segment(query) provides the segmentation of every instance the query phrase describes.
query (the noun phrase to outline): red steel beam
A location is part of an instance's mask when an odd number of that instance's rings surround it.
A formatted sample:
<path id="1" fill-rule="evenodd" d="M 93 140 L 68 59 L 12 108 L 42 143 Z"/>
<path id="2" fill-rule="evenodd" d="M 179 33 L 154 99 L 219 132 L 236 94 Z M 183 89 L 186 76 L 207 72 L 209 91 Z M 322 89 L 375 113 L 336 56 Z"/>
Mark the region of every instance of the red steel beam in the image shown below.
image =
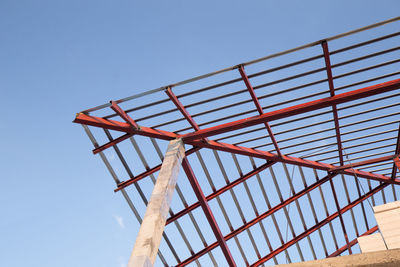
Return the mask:
<path id="1" fill-rule="evenodd" d="M 331 65 L 330 60 L 330 55 L 328 47 L 328 43 L 325 40 L 321 42 L 321 43 L 323 50 L 325 62 L 328 81 L 329 86 L 330 94 L 331 97 L 335 96 L 335 92 L 332 73 Z M 344 165 L 342 144 L 340 130 L 338 115 L 337 108 L 336 104 L 333 104 L 332 107 L 336 136 L 338 149 L 340 165 Z"/>
<path id="2" fill-rule="evenodd" d="M 398 155 L 400 154 L 400 124 L 399 122 L 399 127 L 397 140 L 396 145 L 395 154 Z M 396 164 L 393 164 L 391 178 L 394 179 L 395 179 L 396 175 Z"/>
<path id="3" fill-rule="evenodd" d="M 294 238 L 288 242 L 272 252 L 255 262 L 250 266 L 258 266 L 263 263 L 285 250 L 291 246 L 305 237 L 311 234 L 339 216 L 339 213 L 344 213 L 357 205 L 374 194 L 378 192 L 389 184 L 381 184 L 370 191 L 364 195 L 360 197 L 341 209 L 341 210 L 330 215 L 325 219 L 320 222 Z"/>
<path id="4" fill-rule="evenodd" d="M 340 210 L 340 206 L 338 200 L 335 188 L 333 183 L 333 179 L 330 179 L 330 184 L 334 199 L 336 207 L 338 211 L 338 214 L 340 222 L 343 232 L 346 244 L 347 244 L 347 248 L 349 252 L 349 254 L 352 254 L 351 246 L 350 246 L 348 237 L 347 233 L 343 219 L 342 214 Z"/>
<path id="5" fill-rule="evenodd" d="M 139 129 L 140 128 L 134 120 L 127 114 L 126 114 L 124 110 L 119 107 L 115 101 L 110 101 L 111 104 L 111 108 L 123 119 L 135 129 Z"/>
<path id="6" fill-rule="evenodd" d="M 328 175 L 309 186 L 273 207 L 267 211 L 261 214 L 252 220 L 243 225 L 225 236 L 225 240 L 228 240 L 239 234 L 257 223 L 262 220 L 298 199 L 311 191 L 317 188 L 329 180 L 337 174 L 328 174 Z M 218 242 L 214 242 L 214 243 L 205 248 L 198 252 L 176 266 L 184 266 L 197 259 L 218 246 Z"/>
<path id="7" fill-rule="evenodd" d="M 330 164 L 319 162 L 288 156 L 284 156 L 281 158 L 277 155 L 269 152 L 258 150 L 250 148 L 242 147 L 229 144 L 217 142 L 210 140 L 206 143 L 198 142 L 189 142 L 197 145 L 201 147 L 213 149 L 243 155 L 270 160 L 278 162 L 282 162 L 299 166 L 307 167 L 322 170 L 328 171 L 336 166 Z M 367 172 L 355 169 L 341 170 L 340 173 L 353 176 L 356 175 L 359 177 L 375 180 L 383 182 L 388 183 L 400 184 L 400 179 L 392 179 L 380 174 Z"/>
<path id="8" fill-rule="evenodd" d="M 268 162 L 258 167 L 246 174 L 242 176 L 225 186 L 217 190 L 211 194 L 206 197 L 206 200 L 209 201 L 220 195 L 225 192 L 231 189 L 237 185 L 243 182 L 264 170 L 269 167 L 273 165 L 275 162 L 269 161 Z M 192 211 L 196 208 L 200 206 L 200 202 L 196 202 L 179 212 L 174 214 L 174 215 L 167 219 L 166 225 L 174 221 L 188 213 Z"/>
<path id="9" fill-rule="evenodd" d="M 347 245 L 343 246 L 333 253 L 328 256 L 329 257 L 335 257 L 340 255 L 345 251 L 347 250 Z M 378 226 L 375 226 L 373 227 L 361 235 L 359 237 L 369 235 L 377 231 L 378 230 Z M 349 242 L 350 246 L 353 246 L 358 243 L 358 242 L 357 238 L 356 238 Z"/>
<path id="10" fill-rule="evenodd" d="M 261 115 L 251 117 L 231 122 L 189 133 L 182 135 L 181 137 L 185 142 L 203 138 L 231 131 L 240 129 L 262 123 L 284 118 L 295 115 L 335 105 L 344 103 L 366 97 L 398 89 L 400 88 L 400 79 L 396 79 L 391 81 L 363 88 L 340 94 L 330 97 L 320 99 L 278 110 L 265 113 Z"/>
<path id="11" fill-rule="evenodd" d="M 128 180 L 121 182 L 118 184 L 116 189 L 114 189 L 114 192 L 117 192 L 126 187 L 158 171 L 161 169 L 161 164 L 158 165 L 144 172 Z M 190 149 L 185 152 L 185 156 L 188 156 L 193 153 L 201 149 L 199 147 L 195 147 Z"/>
<path id="12" fill-rule="evenodd" d="M 258 111 L 260 115 L 264 114 L 264 112 L 261 106 L 252 86 L 247 75 L 246 75 L 243 64 L 238 67 L 240 74 L 245 84 Z M 282 155 L 279 147 L 271 128 L 268 122 L 264 122 L 264 124 L 268 132 L 270 138 L 274 146 L 277 153 L 281 158 L 283 156 Z"/>
<path id="13" fill-rule="evenodd" d="M 245 147 L 237 146 L 230 144 L 208 140 L 208 142 L 204 142 L 201 140 L 184 142 L 190 145 L 238 154 L 264 159 L 278 162 L 282 162 L 295 165 L 328 171 L 336 166 L 329 164 L 294 157 L 286 156 L 279 157 L 277 154 Z M 74 122 L 97 127 L 145 136 L 159 138 L 165 140 L 169 140 L 178 138 L 177 134 L 171 132 L 144 127 L 143 126 L 139 129 L 135 130 L 127 123 L 111 120 L 107 120 L 99 117 L 95 117 L 81 113 L 79 113 L 74 121 Z M 355 174 L 359 177 L 390 183 L 400 184 L 400 179 L 391 179 L 383 175 L 353 169 L 351 170 L 344 170 L 340 172 L 349 175 L 353 175 Z"/>
<path id="14" fill-rule="evenodd" d="M 400 171 L 400 160 L 398 156 L 393 159 L 394 161 L 394 163 L 398 169 L 399 173 Z"/>
<path id="15" fill-rule="evenodd" d="M 213 231 L 219 245 L 229 265 L 230 266 L 235 267 L 236 264 L 233 258 L 224 238 L 220 230 L 211 210 L 206 199 L 202 190 L 198 182 L 188 161 L 187 157 L 183 157 L 182 166 L 195 193 L 198 199 L 208 221 Z"/>
<path id="16" fill-rule="evenodd" d="M 179 100 L 176 96 L 172 91 L 170 87 L 168 87 L 166 91 L 165 91 L 171 100 L 183 115 L 185 118 L 195 130 L 196 131 L 200 130 L 200 129 L 197 124 L 193 119 L 189 113 L 187 111 L 184 106 Z"/>
<path id="17" fill-rule="evenodd" d="M 104 150 L 121 142 L 127 139 L 133 135 L 134 134 L 128 133 L 126 134 L 121 136 L 107 143 L 92 150 L 93 154 L 96 154 Z"/>
<path id="18" fill-rule="evenodd" d="M 129 133 L 166 140 L 170 140 L 178 138 L 178 135 L 174 133 L 142 126 L 137 129 L 132 128 L 130 124 L 113 120 L 109 120 L 102 118 L 88 115 L 82 113 L 78 113 L 74 121 L 73 122 L 102 128 L 111 130 L 120 131 L 124 132 Z"/>
<path id="19" fill-rule="evenodd" d="M 346 169 L 357 167 L 365 165 L 377 163 L 394 159 L 395 155 L 390 155 L 392 156 L 387 156 L 375 158 L 363 161 L 353 163 L 344 165 L 343 166 L 335 167 L 329 170 L 330 171 L 340 171 Z"/>

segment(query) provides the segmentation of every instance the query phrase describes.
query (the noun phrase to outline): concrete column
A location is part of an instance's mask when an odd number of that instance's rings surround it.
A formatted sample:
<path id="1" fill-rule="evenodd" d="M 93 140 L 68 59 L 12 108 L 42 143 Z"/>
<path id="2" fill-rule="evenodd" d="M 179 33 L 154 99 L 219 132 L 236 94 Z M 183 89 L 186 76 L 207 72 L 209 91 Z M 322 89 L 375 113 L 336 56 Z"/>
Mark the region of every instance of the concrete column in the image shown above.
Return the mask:
<path id="1" fill-rule="evenodd" d="M 388 249 L 393 249 L 400 248 L 400 230 L 399 226 L 400 220 L 400 201 L 393 202 L 378 206 L 373 207 L 375 216 L 379 229 L 382 234 L 384 240 Z"/>
<path id="2" fill-rule="evenodd" d="M 151 196 L 133 249 L 128 265 L 128 267 L 152 267 L 154 264 L 164 229 L 172 197 L 176 184 L 180 167 L 182 160 L 185 155 L 184 145 L 181 139 L 180 139 L 170 141 L 170 142 L 166 153 Z"/>
<path id="3" fill-rule="evenodd" d="M 387 250 L 385 243 L 382 237 L 381 233 L 377 233 L 375 234 L 374 234 L 358 237 L 357 240 L 359 244 L 361 252 L 363 253 L 372 252 L 376 251 Z"/>

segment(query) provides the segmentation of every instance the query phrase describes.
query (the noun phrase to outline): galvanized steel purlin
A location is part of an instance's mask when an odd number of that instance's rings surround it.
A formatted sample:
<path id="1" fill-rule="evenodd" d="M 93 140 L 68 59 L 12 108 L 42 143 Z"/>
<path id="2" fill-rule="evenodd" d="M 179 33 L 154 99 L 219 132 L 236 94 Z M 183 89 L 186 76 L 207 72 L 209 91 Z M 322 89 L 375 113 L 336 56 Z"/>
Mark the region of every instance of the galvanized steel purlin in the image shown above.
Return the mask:
<path id="1" fill-rule="evenodd" d="M 223 187 L 219 189 L 207 196 L 206 195 L 206 200 L 209 201 L 229 190 L 257 174 L 261 172 L 267 168 L 275 164 L 275 162 L 269 161 L 268 162 L 258 167 L 246 174 L 240 177 Z M 166 224 L 168 224 L 177 219 L 183 216 L 196 208 L 200 206 L 200 202 L 197 202 L 176 213 L 172 216 L 168 218 Z"/>
<path id="2" fill-rule="evenodd" d="M 365 101 L 364 101 L 339 108 L 337 110 L 344 111 L 350 108 L 358 107 L 365 104 L 374 103 L 395 97 L 400 96 L 400 93 L 395 93 L 395 94 L 379 97 Z M 343 115 L 341 119 L 347 119 L 357 115 L 366 114 L 370 112 L 377 111 L 394 106 L 400 106 L 400 103 L 396 103 L 388 106 L 379 107 L 367 110 L 363 110 L 349 115 Z M 311 127 L 320 125 L 324 123 L 329 123 L 334 120 L 324 120 L 324 121 L 311 124 L 307 125 L 299 126 L 296 128 L 278 132 L 275 132 L 275 135 L 279 135 L 290 132 L 293 130 L 297 130 L 306 129 L 307 127 Z M 359 124 L 365 122 L 379 119 L 400 114 L 399 112 L 377 117 L 369 118 L 366 120 L 348 123 L 341 126 L 343 128 Z M 330 113 L 330 111 L 323 111 L 325 112 L 320 112 L 310 115 L 305 116 L 303 119 L 317 118 Z M 291 123 L 301 120 L 298 118 L 282 122 L 280 122 L 271 126 L 280 126 L 286 123 Z M 301 138 L 305 136 L 304 134 L 280 140 L 280 142 L 283 142 L 296 139 Z M 322 133 L 328 131 L 334 130 L 334 127 L 332 128 L 324 128 L 324 129 L 309 133 L 307 134 L 313 134 Z M 361 129 L 366 130 L 375 128 L 386 125 L 389 123 L 384 124 L 376 124 Z M 219 141 L 223 140 L 240 135 L 236 133 L 225 137 L 216 139 L 215 141 Z M 240 134 L 245 134 L 263 129 L 263 128 L 252 129 L 252 130 L 244 132 Z M 281 150 L 295 146 L 296 145 L 290 145 L 288 146 L 281 146 Z M 342 136 L 350 134 L 354 132 L 355 131 L 342 132 Z M 343 140 L 342 143 L 345 143 L 351 141 L 356 140 L 356 138 L 352 138 L 354 139 Z M 309 149 L 305 150 L 298 150 L 294 153 L 298 153 L 308 151 Z M 325 139 L 335 137 L 335 135 L 325 136 Z M 233 143 L 236 145 L 247 142 L 246 140 L 241 142 Z M 378 135 L 379 133 L 373 131 L 372 135 Z M 263 145 L 252 147 L 255 148 L 263 147 Z M 392 121 L 391 123 L 399 123 L 396 121 Z M 255 138 L 251 140 L 256 140 L 259 138 Z M 286 153 L 286 155 L 290 155 L 290 153 Z M 357 131 L 362 130 L 357 128 Z"/>
<path id="3" fill-rule="evenodd" d="M 194 132 L 182 135 L 181 137 L 185 142 L 223 133 L 244 128 L 265 122 L 281 119 L 295 115 L 316 110 L 334 105 L 340 104 L 359 99 L 398 89 L 400 88 L 400 79 L 396 79 L 391 81 L 371 86 L 366 87 L 337 95 L 320 99 L 278 110 L 265 113 L 261 115 L 247 118 L 235 121 L 204 129 Z"/>
<path id="4" fill-rule="evenodd" d="M 335 166 L 329 164 L 293 157 L 286 156 L 280 157 L 276 154 L 264 151 L 223 143 L 217 142 L 210 140 L 205 143 L 201 141 L 193 140 L 195 141 L 186 141 L 185 143 L 200 147 L 208 148 L 217 150 L 265 159 L 273 161 L 281 162 L 324 170 L 329 170 L 335 167 Z M 141 135 L 152 137 L 158 136 L 165 140 L 165 139 L 170 140 L 179 136 L 177 135 L 166 131 L 156 130 L 145 127 L 141 127 L 140 130 L 133 130 L 129 124 L 121 122 L 108 120 L 79 113 L 75 121 L 75 122 L 98 127 L 114 130 L 132 133 L 132 132 Z M 400 181 L 378 174 L 365 172 L 366 171 L 352 170 L 343 170 L 342 173 L 352 175 L 355 173 L 358 177 L 367 178 L 385 182 L 400 184 Z"/>
<path id="5" fill-rule="evenodd" d="M 245 230 L 256 224 L 269 216 L 271 216 L 280 209 L 285 207 L 296 200 L 303 196 L 309 192 L 319 187 L 326 182 L 333 178 L 336 174 L 330 174 L 328 175 L 309 186 L 273 207 L 272 207 L 267 211 L 261 214 L 252 220 L 248 222 L 240 227 L 234 230 L 223 238 L 226 240 L 228 240 L 239 234 Z M 200 257 L 208 252 L 218 246 L 218 242 L 214 242 L 191 257 L 187 259 L 178 265 L 176 266 L 184 266 L 188 264 L 194 260 Z"/>
<path id="6" fill-rule="evenodd" d="M 161 164 L 158 165 L 152 168 L 150 168 L 146 171 L 140 174 L 135 176 L 134 178 L 130 178 L 129 180 L 123 181 L 118 184 L 116 190 L 115 188 L 114 192 L 117 192 L 122 189 L 154 173 L 160 170 L 161 166 Z M 185 152 L 185 156 L 188 156 L 193 153 L 201 149 L 199 147 L 195 147 L 190 149 Z"/>
<path id="7" fill-rule="evenodd" d="M 236 66 L 228 67 L 217 71 L 202 75 L 179 82 L 170 85 L 164 86 L 141 93 L 120 99 L 115 102 L 119 103 L 125 102 L 127 101 L 164 90 L 169 87 L 174 87 L 182 85 L 206 78 L 229 71 L 233 70 L 238 67 Z M 240 64 L 246 66 L 277 57 L 294 52 L 317 45 L 319 45 L 321 41 L 316 41 L 311 43 L 294 48 L 257 59 Z M 335 40 L 340 38 L 371 29 L 400 20 L 400 16 L 380 22 L 373 24 L 354 30 L 345 33 L 330 37 L 323 39 L 329 41 Z M 111 106 L 110 102 L 102 105 L 82 111 L 82 113 L 88 113 L 102 109 Z"/>
<path id="8" fill-rule="evenodd" d="M 399 20 L 398 17 L 346 33 L 214 72 L 115 101 L 84 111 L 76 116 L 75 122 L 105 129 L 109 142 L 92 150 L 104 156 L 102 151 L 110 147 L 118 148 L 117 144 L 135 135 L 139 135 L 162 140 L 170 140 L 183 137 L 184 143 L 194 146 L 185 155 L 196 152 L 202 148 L 232 153 L 234 161 L 237 154 L 268 161 L 257 168 L 253 160 L 253 169 L 243 176 L 236 158 L 235 163 L 239 171 L 239 178 L 217 189 L 213 186 L 213 193 L 190 205 L 181 199 L 185 208 L 177 213 L 172 213 L 166 224 L 178 221 L 184 214 L 189 214 L 195 227 L 191 212 L 200 205 L 200 200 L 206 202 L 215 198 L 241 184 L 245 185 L 247 179 L 255 175 L 260 183 L 259 173 L 277 162 L 292 164 L 298 166 L 304 185 L 304 189 L 290 197 L 272 208 L 267 200 L 268 211 L 259 215 L 252 202 L 256 218 L 246 223 L 240 211 L 243 206 L 234 199 L 244 224 L 226 235 L 216 234 L 218 241 L 208 246 L 203 237 L 203 249 L 196 253 L 189 247 L 192 256 L 182 261 L 166 236 L 166 240 L 179 267 L 194 261 L 199 264 L 199 258 L 220 245 L 229 263 L 233 258 L 225 241 L 234 238 L 245 263 L 250 265 L 236 235 L 244 231 L 249 234 L 249 228 L 257 223 L 262 227 L 262 220 L 268 216 L 275 216 L 274 212 L 307 194 L 314 217 L 315 226 L 307 229 L 303 219 L 304 233 L 287 242 L 282 239 L 278 249 L 273 250 L 267 235 L 263 232 L 270 251 L 268 255 L 261 258 L 254 240 L 249 236 L 258 259 L 252 267 L 273 258 L 275 264 L 279 263 L 275 256 L 283 251 L 290 263 L 293 256 L 286 249 L 305 237 L 310 238 L 311 232 L 318 231 L 326 256 L 337 256 L 357 244 L 357 238 L 349 242 L 342 216 L 348 206 L 363 205 L 363 201 L 351 202 L 357 192 L 358 200 L 371 196 L 374 205 L 373 193 L 381 190 L 383 202 L 387 203 L 383 188 L 392 183 L 393 197 L 397 200 L 394 184 L 399 185 L 400 179 L 396 178 L 396 172 L 400 172 L 399 159 L 400 150 L 400 113 L 395 111 L 399 105 L 400 71 L 393 71 L 394 64 L 399 64 L 400 60 L 389 56 L 390 61 L 376 62 L 385 55 L 400 51 L 400 46 L 378 47 L 379 51 L 369 51 L 368 47 L 400 36 L 400 32 L 389 33 L 372 39 L 368 39 L 329 51 L 327 42 L 358 32 Z M 245 66 L 322 44 L 323 54 L 310 52 L 306 58 L 265 69 L 261 68 L 247 75 L 244 70 Z M 339 218 L 347 244 L 339 248 L 332 222 L 333 218 L 329 215 L 321 185 L 330 180 L 337 209 L 335 218 Z M 349 195 L 343 175 L 353 176 L 358 191 L 348 198 L 345 208 L 340 209 L 335 191 L 335 184 L 331 177 L 341 174 L 345 191 Z M 117 188 L 127 197 L 124 187 L 134 184 L 140 188 L 138 181 L 159 171 L 159 165 L 151 168 L 145 163 L 146 171 L 138 175 L 129 174 L 128 181 L 117 182 Z M 317 220 L 310 193 L 315 188 L 319 189 L 327 213 L 321 222 Z M 361 47 L 369 52 L 331 65 L 330 56 Z M 317 170 L 328 171 L 327 176 L 308 186 L 301 167 L 312 168 L 317 177 Z M 331 70 L 366 60 L 377 59 L 373 64 L 333 76 Z M 320 227 L 329 225 L 337 251 L 329 254 Z M 163 90 L 169 97 L 153 98 L 152 102 L 139 102 L 139 106 L 127 107 L 124 111 L 118 104 L 139 98 L 161 95 Z M 211 77 L 214 82 L 208 85 L 202 82 L 202 88 L 174 88 Z M 287 74 L 272 81 L 264 76 L 279 74 L 292 67 L 298 67 L 303 72 Z M 100 117 L 88 114 L 110 106 L 116 112 Z M 370 192 L 361 194 L 357 178 L 366 178 Z M 222 73 L 239 71 L 241 78 L 218 80 Z M 318 89 L 309 94 L 306 88 L 322 85 L 327 81 L 330 90 Z M 266 100 L 275 97 L 293 93 L 293 97 L 280 102 Z M 367 231 L 363 235 L 372 233 L 376 227 L 369 229 L 364 207 L 361 206 Z M 189 122 L 190 126 L 179 130 L 172 124 L 185 121 Z M 344 165 L 343 144 L 346 144 L 346 157 L 351 156 L 351 163 Z M 125 134 L 114 139 L 107 130 L 119 131 Z M 372 190 L 370 179 L 384 183 Z M 214 101 L 221 103 L 204 109 L 200 106 Z M 145 114 L 134 119 L 128 115 L 135 111 Z M 156 120 L 152 123 L 154 116 L 167 115 L 166 120 Z M 238 106 L 251 104 L 255 103 L 255 108 L 243 109 Z M 183 117 L 178 118 L 167 114 L 180 111 Z M 265 126 L 249 130 L 243 128 L 259 124 Z M 317 131 L 305 133 L 299 130 L 310 129 L 317 126 Z M 353 217 L 353 224 L 358 237 L 357 226 L 362 227 Z M 240 98 L 240 94 L 250 93 L 252 99 Z M 399 129 L 396 136 L 392 136 L 397 129 L 392 129 L 394 124 L 399 124 Z M 220 94 L 218 90 L 231 87 L 234 89 Z M 176 107 L 165 110 L 166 104 L 172 102 Z M 325 61 L 325 67 L 317 66 L 322 57 Z M 378 70 L 372 77 L 365 73 L 372 70 Z M 212 227 L 218 227 L 214 218 L 209 222 Z M 218 265 L 213 255 L 208 253 L 214 265 Z M 304 70 L 300 67 L 310 63 L 311 68 Z M 124 122 L 110 119 L 117 116 L 121 117 Z M 246 85 L 245 89 L 238 88 L 243 80 Z M 187 108 L 192 108 L 198 112 L 189 114 Z M 255 191 L 246 190 L 250 199 Z M 362 79 L 352 79 L 357 74 L 363 75 Z M 220 134 L 214 141 L 207 137 Z M 280 90 L 268 90 L 279 84 Z M 164 265 L 168 265 L 163 256 L 159 254 Z M 316 259 L 312 244 L 309 239 L 311 251 Z M 265 127 L 271 140 L 266 140 Z M 297 82 L 305 78 L 311 79 L 303 83 Z M 274 220 L 278 235 L 282 235 Z M 313 75 L 319 75 L 317 81 L 312 79 Z M 310 141 L 303 139 L 314 134 Z M 279 139 L 279 147 L 275 136 L 284 137 Z M 138 126 L 138 122 L 151 127 Z M 255 134 L 263 130 L 262 137 Z M 135 206 L 127 200 L 133 211 Z M 145 112 L 150 107 L 154 113 Z M 323 70 L 328 78 L 322 78 Z M 380 102 L 372 108 L 368 105 Z M 226 101 L 232 96 L 233 103 Z M 325 119 L 331 114 L 334 119 Z M 285 87 L 287 82 L 291 83 L 289 88 Z M 256 111 L 260 115 L 251 117 Z M 220 166 L 222 173 L 226 165 Z M 336 138 L 336 144 L 329 139 Z M 333 123 L 335 127 L 325 127 Z M 226 115 L 211 116 L 218 113 Z M 266 113 L 262 110 L 274 110 Z M 290 125 L 287 129 L 281 125 Z M 346 76 L 345 83 L 340 83 Z M 197 225 L 197 232 L 202 235 Z M 387 94 L 390 90 L 396 93 Z M 300 209 L 298 215 L 303 216 Z M 206 115 L 207 119 L 199 118 Z M 233 112 L 227 113 L 233 107 Z M 389 71 L 382 70 L 389 67 Z"/>
<path id="9" fill-rule="evenodd" d="M 99 154 L 102 160 L 116 184 L 118 184 L 120 181 L 117 175 L 106 156 L 105 155 L 101 150 Z M 139 222 L 140 223 L 142 222 L 142 218 L 140 216 L 131 199 L 127 193 L 123 188 L 121 192 L 125 200 L 132 211 Z M 90 130 L 88 126 L 84 125 L 82 125 L 87 135 L 92 143 L 94 147 L 98 147 L 98 145 L 97 141 Z M 166 233 L 164 233 L 163 236 L 177 261 L 180 261 L 178 256 L 171 243 Z M 164 256 L 163 257 L 163 253 L 159 249 L 158 254 L 158 255 L 165 266 L 167 266 L 167 263 Z M 142 200 L 146 201 L 145 199 Z M 115 150 L 118 151 L 118 149 Z"/>
<path id="10" fill-rule="evenodd" d="M 399 62 L 399 60 L 393 60 L 387 62 L 356 70 L 333 77 L 333 79 L 337 79 L 385 66 Z M 254 89 L 278 84 L 279 83 L 322 71 L 326 68 L 320 68 L 315 70 L 306 72 L 278 80 L 254 87 Z M 394 47 L 396 48 L 389 49 L 376 53 L 338 63 L 332 66 L 333 68 L 356 62 L 368 58 L 391 52 L 400 49 L 400 47 Z M 313 60 L 314 60 L 324 56 L 322 55 L 303 60 L 302 60 L 285 65 L 249 75 L 249 78 L 275 71 Z M 242 79 L 235 79 L 197 90 L 191 90 L 190 92 L 179 95 L 176 97 L 182 97 L 205 91 L 222 86 L 238 82 Z M 342 52 L 375 42 L 381 41 L 399 35 L 397 33 L 375 39 L 349 47 L 331 52 L 333 54 L 338 51 Z M 186 107 L 192 107 L 200 104 L 206 101 L 211 101 L 238 94 L 246 91 L 246 89 L 235 92 L 232 92 L 228 94 L 212 98 L 195 103 L 190 104 Z M 328 81 L 326 78 L 321 80 L 288 89 L 281 90 L 282 93 L 286 91 L 298 89 Z M 168 98 L 163 100 L 159 101 L 139 107 L 128 109 L 127 112 L 138 110 L 151 105 L 156 105 L 167 102 Z M 361 84 L 368 81 L 372 81 L 399 74 L 396 72 L 355 83 L 357 84 Z M 219 107 L 215 109 L 202 112 L 196 114 L 192 114 L 192 118 L 200 115 L 227 108 L 232 105 L 222 107 Z M 176 120 L 163 123 L 152 127 L 160 127 L 160 126 L 183 120 L 184 119 L 176 119 Z M 336 88 L 336 90 L 341 90 L 353 86 L 354 84 L 346 85 Z M 162 112 L 158 114 L 153 114 L 150 116 L 155 116 L 175 111 L 175 109 L 170 109 L 170 110 Z M 111 118 L 117 114 L 113 114 L 103 117 L 105 118 Z M 190 127 L 176 131 L 178 132 L 190 129 Z M 149 116 L 136 119 L 139 121 L 149 117 Z M 267 97 L 270 95 L 259 96 L 259 99 Z M 200 126 L 211 123 L 207 122 L 199 125 Z M 213 121 L 216 122 L 222 119 L 220 118 Z M 246 100 L 247 101 L 241 101 L 241 103 L 250 102 Z M 239 105 L 240 103 L 237 103 L 233 105 Z"/>

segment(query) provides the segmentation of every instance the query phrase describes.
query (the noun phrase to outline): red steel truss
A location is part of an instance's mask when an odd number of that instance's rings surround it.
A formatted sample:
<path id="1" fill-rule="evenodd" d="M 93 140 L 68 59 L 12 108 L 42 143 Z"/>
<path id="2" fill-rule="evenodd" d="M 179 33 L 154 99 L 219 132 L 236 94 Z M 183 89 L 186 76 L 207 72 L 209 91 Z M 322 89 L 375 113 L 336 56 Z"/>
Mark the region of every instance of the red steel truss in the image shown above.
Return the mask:
<path id="1" fill-rule="evenodd" d="M 186 146 L 182 167 L 184 171 L 179 177 L 174 198 L 158 255 L 160 264 L 166 266 L 185 266 L 189 264 L 208 266 L 252 266 L 269 265 L 331 257 L 359 252 L 357 237 L 374 233 L 379 229 L 370 225 L 374 218 L 371 206 L 397 200 L 399 196 L 400 174 L 400 54 L 399 37 L 400 16 L 383 22 L 204 75 L 115 101 L 77 113 L 74 122 L 83 125 L 94 146 L 93 153 L 99 154 L 117 184 L 116 192 L 121 192 L 140 223 L 149 197 L 149 183 L 154 183 L 155 177 L 160 170 L 165 148 L 169 140 L 181 138 Z M 109 158 L 119 159 L 126 173 L 121 179 L 117 174 L 117 161 Z"/>

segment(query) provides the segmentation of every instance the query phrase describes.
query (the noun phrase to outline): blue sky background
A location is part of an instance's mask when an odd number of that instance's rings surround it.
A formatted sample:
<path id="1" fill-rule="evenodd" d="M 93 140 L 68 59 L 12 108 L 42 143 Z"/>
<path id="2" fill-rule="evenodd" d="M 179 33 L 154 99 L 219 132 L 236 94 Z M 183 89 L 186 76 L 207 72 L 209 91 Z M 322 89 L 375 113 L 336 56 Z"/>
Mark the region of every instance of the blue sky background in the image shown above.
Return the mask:
<path id="1" fill-rule="evenodd" d="M 115 185 L 100 159 L 91 153 L 92 146 L 79 125 L 72 124 L 76 112 L 116 99 L 226 67 L 394 17 L 399 15 L 400 1 L 171 1 L 51 1 L 0 0 L 0 92 L 1 104 L 0 203 L 0 265 L 5 267 L 24 266 L 76 266 L 121 267 L 127 262 L 137 233 L 136 220 L 121 196 L 113 192 Z"/>

